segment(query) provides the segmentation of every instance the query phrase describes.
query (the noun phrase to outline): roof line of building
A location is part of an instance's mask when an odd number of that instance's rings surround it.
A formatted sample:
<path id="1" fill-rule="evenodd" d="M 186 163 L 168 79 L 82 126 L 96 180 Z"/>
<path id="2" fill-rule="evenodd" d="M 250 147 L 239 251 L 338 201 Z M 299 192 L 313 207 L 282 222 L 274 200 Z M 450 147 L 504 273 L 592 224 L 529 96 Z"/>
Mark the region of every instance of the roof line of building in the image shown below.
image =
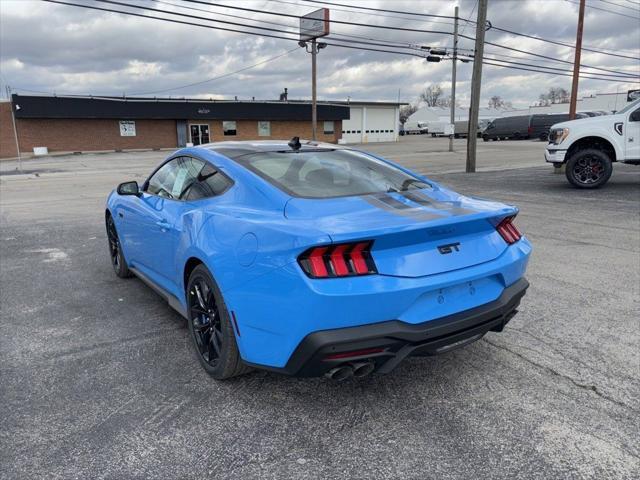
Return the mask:
<path id="1" fill-rule="evenodd" d="M 147 102 L 170 103 L 222 103 L 279 104 L 307 104 L 312 102 L 310 100 L 240 100 L 188 98 L 184 97 L 178 98 L 156 97 L 127 97 L 83 95 L 21 95 L 16 93 L 11 96 L 18 98 L 22 97 L 37 98 L 66 98 L 92 100 L 98 100 L 120 102 Z M 325 100 L 316 102 L 319 104 L 328 105 L 337 105 L 341 106 L 348 105 L 385 105 L 394 106 L 407 105 L 407 102 L 375 101 L 356 101 Z"/>

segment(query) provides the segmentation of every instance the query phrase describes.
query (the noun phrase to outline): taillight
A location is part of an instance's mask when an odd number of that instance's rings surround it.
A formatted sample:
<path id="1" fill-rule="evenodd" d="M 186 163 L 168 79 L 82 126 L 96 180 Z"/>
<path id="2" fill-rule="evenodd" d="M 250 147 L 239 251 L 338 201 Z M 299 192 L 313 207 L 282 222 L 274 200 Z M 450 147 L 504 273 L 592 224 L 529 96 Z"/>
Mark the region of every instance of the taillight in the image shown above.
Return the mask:
<path id="1" fill-rule="evenodd" d="M 327 278 L 356 276 L 373 274 L 378 273 L 370 252 L 373 241 L 368 241 L 325 246 L 313 247 L 299 256 L 298 261 L 301 267 L 306 274 L 313 278 Z"/>
<path id="2" fill-rule="evenodd" d="M 513 223 L 515 216 L 510 216 L 502 220 L 496 227 L 496 229 L 498 232 L 506 242 L 506 243 L 510 245 L 515 243 L 520 240 L 522 236 L 518 229 Z"/>

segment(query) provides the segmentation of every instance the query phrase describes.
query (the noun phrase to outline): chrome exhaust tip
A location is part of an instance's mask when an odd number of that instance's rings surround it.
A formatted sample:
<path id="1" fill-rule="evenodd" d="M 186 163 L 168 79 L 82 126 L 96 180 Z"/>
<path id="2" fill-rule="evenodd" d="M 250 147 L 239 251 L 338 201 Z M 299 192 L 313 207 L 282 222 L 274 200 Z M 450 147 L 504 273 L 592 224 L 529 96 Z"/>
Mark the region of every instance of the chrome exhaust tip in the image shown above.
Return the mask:
<path id="1" fill-rule="evenodd" d="M 372 373 L 375 369 L 375 363 L 371 360 L 368 361 L 351 363 L 351 367 L 353 368 L 353 376 L 357 378 L 361 378 L 366 376 Z"/>
<path id="2" fill-rule="evenodd" d="M 351 377 L 354 373 L 354 369 L 349 365 L 342 365 L 332 369 L 325 374 L 326 377 L 332 380 L 340 382 L 345 380 Z"/>

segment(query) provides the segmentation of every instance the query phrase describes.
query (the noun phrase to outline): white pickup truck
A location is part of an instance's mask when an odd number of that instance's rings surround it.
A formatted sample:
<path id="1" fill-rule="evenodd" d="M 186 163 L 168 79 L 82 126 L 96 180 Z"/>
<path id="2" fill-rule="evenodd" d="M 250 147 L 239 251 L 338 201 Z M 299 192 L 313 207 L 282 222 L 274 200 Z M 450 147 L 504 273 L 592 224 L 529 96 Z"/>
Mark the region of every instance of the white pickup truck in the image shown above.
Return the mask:
<path id="1" fill-rule="evenodd" d="M 559 123 L 552 126 L 549 133 L 549 142 L 545 151 L 545 160 L 559 167 L 566 163 L 565 171 L 568 182 L 579 188 L 597 188 L 606 183 L 612 174 L 612 162 L 619 162 L 640 165 L 640 100 L 636 100 L 614 114 L 587 118 Z"/>

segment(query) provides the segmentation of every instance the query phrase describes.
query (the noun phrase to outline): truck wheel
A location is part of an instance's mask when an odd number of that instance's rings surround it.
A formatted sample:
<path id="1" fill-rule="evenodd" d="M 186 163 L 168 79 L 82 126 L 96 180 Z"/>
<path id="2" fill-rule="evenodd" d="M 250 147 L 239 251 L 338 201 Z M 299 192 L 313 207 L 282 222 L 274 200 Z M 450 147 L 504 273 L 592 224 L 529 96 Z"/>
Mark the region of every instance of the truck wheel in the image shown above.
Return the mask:
<path id="1" fill-rule="evenodd" d="M 609 157 L 602 151 L 595 149 L 585 149 L 578 151 L 569 158 L 566 167 L 566 176 L 568 181 L 575 187 L 588 189 L 597 188 L 605 184 L 609 179 L 612 173 L 612 163 Z"/>
<path id="2" fill-rule="evenodd" d="M 548 133 L 542 133 L 539 135 L 539 139 L 542 141 L 547 141 L 548 139 Z"/>
<path id="3" fill-rule="evenodd" d="M 487 136 L 486 134 L 482 136 L 483 141 L 488 142 L 489 140 L 488 134 Z"/>

